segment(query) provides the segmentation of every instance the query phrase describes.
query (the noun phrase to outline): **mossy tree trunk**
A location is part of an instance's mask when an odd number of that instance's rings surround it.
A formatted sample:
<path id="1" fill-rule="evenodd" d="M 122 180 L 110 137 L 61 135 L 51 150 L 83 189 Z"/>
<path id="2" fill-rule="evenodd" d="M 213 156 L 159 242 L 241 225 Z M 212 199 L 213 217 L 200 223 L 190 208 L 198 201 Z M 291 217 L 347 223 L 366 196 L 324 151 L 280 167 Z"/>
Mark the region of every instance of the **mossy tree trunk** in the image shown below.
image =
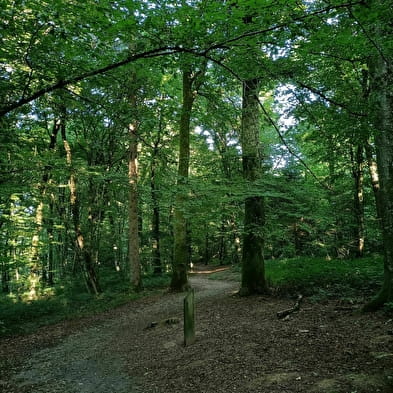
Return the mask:
<path id="1" fill-rule="evenodd" d="M 241 139 L 243 170 L 243 176 L 245 180 L 249 185 L 249 189 L 255 195 L 248 195 L 245 200 L 243 245 L 242 252 L 242 273 L 240 295 L 247 295 L 266 292 L 267 288 L 266 286 L 263 251 L 264 245 L 263 228 L 265 220 L 264 203 L 264 199 L 256 189 L 255 184 L 260 177 L 262 171 L 261 158 L 261 147 L 259 135 L 260 129 L 260 111 L 258 98 L 260 83 L 258 79 L 252 79 L 244 82 L 243 87 L 242 121 L 241 128 Z"/>
<path id="2" fill-rule="evenodd" d="M 187 237 L 187 221 L 185 213 L 185 205 L 187 198 L 187 187 L 189 171 L 190 149 L 190 127 L 191 113 L 195 97 L 193 90 L 193 74 L 190 68 L 183 70 L 183 90 L 182 107 L 179 131 L 179 151 L 178 174 L 177 184 L 178 188 L 176 196 L 173 222 L 174 238 L 174 249 L 172 267 L 171 289 L 175 291 L 185 291 L 188 287 L 187 267 L 189 258 L 189 251 Z"/>

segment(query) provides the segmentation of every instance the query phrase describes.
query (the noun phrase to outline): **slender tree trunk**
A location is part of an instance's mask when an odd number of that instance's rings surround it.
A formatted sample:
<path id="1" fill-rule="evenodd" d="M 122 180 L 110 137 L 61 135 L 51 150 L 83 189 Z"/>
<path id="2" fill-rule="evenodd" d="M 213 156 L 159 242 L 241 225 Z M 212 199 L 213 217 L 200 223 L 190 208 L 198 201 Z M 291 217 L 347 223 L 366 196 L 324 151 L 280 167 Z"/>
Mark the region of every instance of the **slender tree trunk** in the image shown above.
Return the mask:
<path id="1" fill-rule="evenodd" d="M 40 255 L 41 247 L 40 242 L 44 225 L 44 201 L 46 197 L 47 186 L 50 180 L 51 174 L 51 166 L 46 164 L 39 189 L 39 197 L 40 199 L 36 208 L 35 223 L 35 232 L 32 238 L 32 253 L 30 265 L 30 271 L 28 280 L 29 282 L 29 299 L 33 299 L 37 298 L 37 290 L 41 278 L 40 273 L 41 271 L 45 280 L 46 276 L 46 266 L 40 260 Z M 60 121 L 56 120 L 54 122 L 49 144 L 49 150 L 51 151 L 55 150 L 57 137 L 60 127 Z"/>
<path id="2" fill-rule="evenodd" d="M 263 229 L 265 221 L 264 200 L 262 196 L 256 195 L 246 197 L 245 201 L 244 226 L 242 257 L 242 273 L 240 295 L 247 295 L 266 292 L 267 288 L 265 277 L 263 249 L 264 245 Z M 243 95 L 241 137 L 243 168 L 243 176 L 245 180 L 250 186 L 251 189 L 261 175 L 261 152 L 259 136 L 260 126 L 260 117 L 258 97 L 260 84 L 258 79 L 252 79 L 243 83 Z"/>
<path id="3" fill-rule="evenodd" d="M 209 240 L 209 236 L 210 236 L 208 227 L 205 223 L 205 236 L 204 253 L 203 260 L 205 265 L 208 265 L 210 259 Z"/>
<path id="4" fill-rule="evenodd" d="M 371 185 L 373 190 L 378 220 L 381 218 L 381 209 L 380 190 L 378 168 L 376 160 L 374 159 L 373 148 L 369 142 L 367 141 L 365 145 L 365 150 L 368 168 L 371 181 Z"/>
<path id="5" fill-rule="evenodd" d="M 178 176 L 177 184 L 178 188 L 176 196 L 175 204 L 173 225 L 174 233 L 174 249 L 172 267 L 171 289 L 175 291 L 182 291 L 188 288 L 187 268 L 189 256 L 189 251 L 187 237 L 187 222 L 185 214 L 185 203 L 187 199 L 187 187 L 189 171 L 190 149 L 190 125 L 191 113 L 195 97 L 193 90 L 193 79 L 191 70 L 183 70 L 183 93 L 182 108 L 179 131 L 179 153 Z"/>
<path id="6" fill-rule="evenodd" d="M 140 123 L 138 119 L 138 89 L 141 85 L 136 71 L 133 68 L 130 73 L 127 89 L 127 97 L 129 105 L 129 112 L 132 118 L 132 122 L 128 124 L 129 147 L 128 156 L 128 177 L 129 185 L 128 208 L 128 259 L 130 271 L 130 275 L 132 288 L 136 291 L 142 290 L 142 273 L 140 257 L 140 233 L 142 229 L 142 217 L 139 210 L 138 199 L 139 196 L 138 191 L 138 132 Z"/>
<path id="7" fill-rule="evenodd" d="M 138 178 L 137 143 L 137 125 L 129 124 L 129 162 L 128 166 L 129 188 L 129 208 L 128 212 L 129 224 L 129 261 L 131 269 L 131 282 L 134 290 L 139 291 L 142 289 L 141 267 L 139 249 L 140 244 L 139 233 L 138 204 L 138 189 L 137 182 Z"/>
<path id="8" fill-rule="evenodd" d="M 90 245 L 84 235 L 81 227 L 80 216 L 79 200 L 77 196 L 77 180 L 72 165 L 72 155 L 71 148 L 67 140 L 64 119 L 61 126 L 61 132 L 66 156 L 67 164 L 70 169 L 69 185 L 71 210 L 74 228 L 76 237 L 77 255 L 78 262 L 82 258 L 82 268 L 86 284 L 89 292 L 98 295 L 101 291 L 94 265 L 94 261 L 91 252 Z"/>
<path id="9" fill-rule="evenodd" d="M 393 78 L 393 68 L 391 62 L 380 54 L 373 59 L 370 66 L 371 84 L 371 96 L 373 112 L 372 116 L 376 131 L 375 140 L 380 187 L 380 211 L 382 226 L 382 232 L 384 247 L 384 279 L 382 287 L 378 294 L 370 303 L 365 306 L 365 311 L 374 310 L 380 308 L 386 303 L 393 301 L 393 116 L 393 98 L 392 94 Z"/>
<path id="10" fill-rule="evenodd" d="M 47 223 L 48 245 L 48 268 L 47 281 L 48 285 L 53 286 L 54 284 L 54 269 L 55 271 L 54 262 L 54 227 L 53 222 L 54 206 L 54 202 L 50 200 L 49 207 L 49 212 L 50 216 L 48 221 Z"/>
<path id="11" fill-rule="evenodd" d="M 222 219 L 221 222 L 220 232 L 219 241 L 219 264 L 222 265 L 224 264 L 224 260 L 226 259 L 226 245 L 225 238 L 226 232 L 225 219 Z"/>
<path id="12" fill-rule="evenodd" d="M 0 251 L 1 263 L 0 262 L 1 270 L 1 289 L 2 293 L 9 293 L 10 291 L 10 276 L 9 253 L 10 249 L 9 244 L 9 239 L 8 230 L 6 230 L 5 233 L 5 239 Z M 0 222 L 0 230 L 4 224 L 4 222 Z"/>
<path id="13" fill-rule="evenodd" d="M 163 270 L 162 268 L 160 246 L 160 215 L 159 202 L 157 196 L 157 190 L 154 186 L 152 189 L 152 195 L 155 195 L 153 201 L 152 227 L 152 236 L 153 256 L 152 254 L 154 274 L 157 275 L 162 275 Z"/>
<path id="14" fill-rule="evenodd" d="M 355 255 L 359 258 L 363 256 L 364 250 L 365 234 L 364 211 L 364 197 L 363 188 L 364 178 L 363 169 L 364 165 L 363 150 L 363 145 L 358 145 L 354 152 L 351 148 L 352 173 L 354 180 L 354 213 L 355 223 L 356 223 L 354 232 L 355 242 Z"/>
<path id="15" fill-rule="evenodd" d="M 36 230 L 32 238 L 32 254 L 29 269 L 30 270 L 28 279 L 29 285 L 29 290 L 28 299 L 32 300 L 37 298 L 37 291 L 39 286 L 40 278 L 40 272 L 43 267 L 40 261 L 40 235 L 42 231 L 43 223 L 43 212 L 44 204 L 42 200 L 41 200 L 36 208 L 35 221 Z"/>
<path id="16" fill-rule="evenodd" d="M 295 221 L 293 224 L 293 234 L 294 244 L 295 256 L 297 256 L 301 254 L 302 250 L 301 235 L 300 236 L 301 231 L 299 229 L 299 225 L 298 221 Z M 303 219 L 298 220 L 301 222 L 302 220 Z"/>
<path id="17" fill-rule="evenodd" d="M 10 285 L 9 287 L 10 279 L 10 274 L 8 264 L 4 262 L 2 262 L 1 267 L 1 279 L 2 293 L 6 294 L 10 293 Z"/>
<path id="18" fill-rule="evenodd" d="M 159 202 L 158 189 L 156 175 L 157 158 L 159 146 L 160 133 L 161 129 L 161 123 L 159 129 L 159 136 L 157 141 L 154 146 L 152 161 L 150 171 L 150 181 L 152 204 L 153 209 L 152 216 L 152 258 L 153 270 L 155 275 L 162 275 L 163 270 L 162 268 L 160 246 L 160 209 Z"/>
<path id="19" fill-rule="evenodd" d="M 54 205 L 54 198 L 53 193 L 50 198 L 49 205 L 49 217 L 45 221 L 45 225 L 48 237 L 48 252 L 47 275 L 46 280 L 48 285 L 53 286 L 54 284 L 54 253 L 53 249 L 54 237 L 54 225 L 53 221 Z M 55 151 L 57 143 L 57 138 L 60 128 L 61 124 L 61 120 L 55 120 L 50 138 L 49 150 Z M 46 168 L 43 178 L 44 185 L 45 184 L 50 182 L 51 172 L 52 166 L 48 165 Z"/>

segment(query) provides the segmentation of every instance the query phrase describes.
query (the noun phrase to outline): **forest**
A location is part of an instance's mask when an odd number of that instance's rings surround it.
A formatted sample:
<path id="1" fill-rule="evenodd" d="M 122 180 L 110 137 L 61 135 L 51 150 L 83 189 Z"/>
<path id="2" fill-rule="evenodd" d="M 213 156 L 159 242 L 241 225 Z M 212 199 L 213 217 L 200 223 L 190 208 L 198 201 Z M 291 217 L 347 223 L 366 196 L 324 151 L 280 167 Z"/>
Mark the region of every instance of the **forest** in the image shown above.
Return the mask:
<path id="1" fill-rule="evenodd" d="M 328 292 L 336 299 L 353 298 L 362 312 L 393 310 L 393 74 L 392 2 L 388 0 L 95 0 L 0 0 L 0 309 L 0 336 L 28 333 L 32 327 L 105 310 L 157 293 L 157 288 L 169 288 L 172 297 L 193 287 L 192 273 L 205 270 L 223 271 L 224 281 L 234 276 L 239 301 L 285 294 L 320 297 Z M 368 313 L 359 318 L 377 318 Z"/>

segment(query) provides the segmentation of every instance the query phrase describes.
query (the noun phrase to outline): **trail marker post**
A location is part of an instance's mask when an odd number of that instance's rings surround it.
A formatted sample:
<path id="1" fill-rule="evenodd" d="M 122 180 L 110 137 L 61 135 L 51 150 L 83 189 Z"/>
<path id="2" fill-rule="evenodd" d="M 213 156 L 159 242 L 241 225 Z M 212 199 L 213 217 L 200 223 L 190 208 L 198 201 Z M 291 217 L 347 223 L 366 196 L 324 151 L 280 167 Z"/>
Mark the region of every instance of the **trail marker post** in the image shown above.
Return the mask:
<path id="1" fill-rule="evenodd" d="M 195 308 L 194 295 L 194 291 L 192 288 L 188 293 L 184 299 L 184 345 L 187 346 L 193 344 L 195 341 Z"/>

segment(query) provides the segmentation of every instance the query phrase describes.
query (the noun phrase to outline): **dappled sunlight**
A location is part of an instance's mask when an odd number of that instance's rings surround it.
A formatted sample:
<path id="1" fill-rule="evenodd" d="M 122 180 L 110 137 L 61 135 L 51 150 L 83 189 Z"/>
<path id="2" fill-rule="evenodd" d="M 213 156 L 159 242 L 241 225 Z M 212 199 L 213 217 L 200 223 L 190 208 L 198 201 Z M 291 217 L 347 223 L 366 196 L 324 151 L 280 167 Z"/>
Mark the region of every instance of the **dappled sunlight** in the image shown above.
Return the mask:
<path id="1" fill-rule="evenodd" d="M 191 274 L 210 274 L 225 271 L 230 269 L 230 267 L 228 266 L 218 267 L 208 266 L 194 265 L 196 266 L 192 266 L 191 270 L 188 272 Z"/>

